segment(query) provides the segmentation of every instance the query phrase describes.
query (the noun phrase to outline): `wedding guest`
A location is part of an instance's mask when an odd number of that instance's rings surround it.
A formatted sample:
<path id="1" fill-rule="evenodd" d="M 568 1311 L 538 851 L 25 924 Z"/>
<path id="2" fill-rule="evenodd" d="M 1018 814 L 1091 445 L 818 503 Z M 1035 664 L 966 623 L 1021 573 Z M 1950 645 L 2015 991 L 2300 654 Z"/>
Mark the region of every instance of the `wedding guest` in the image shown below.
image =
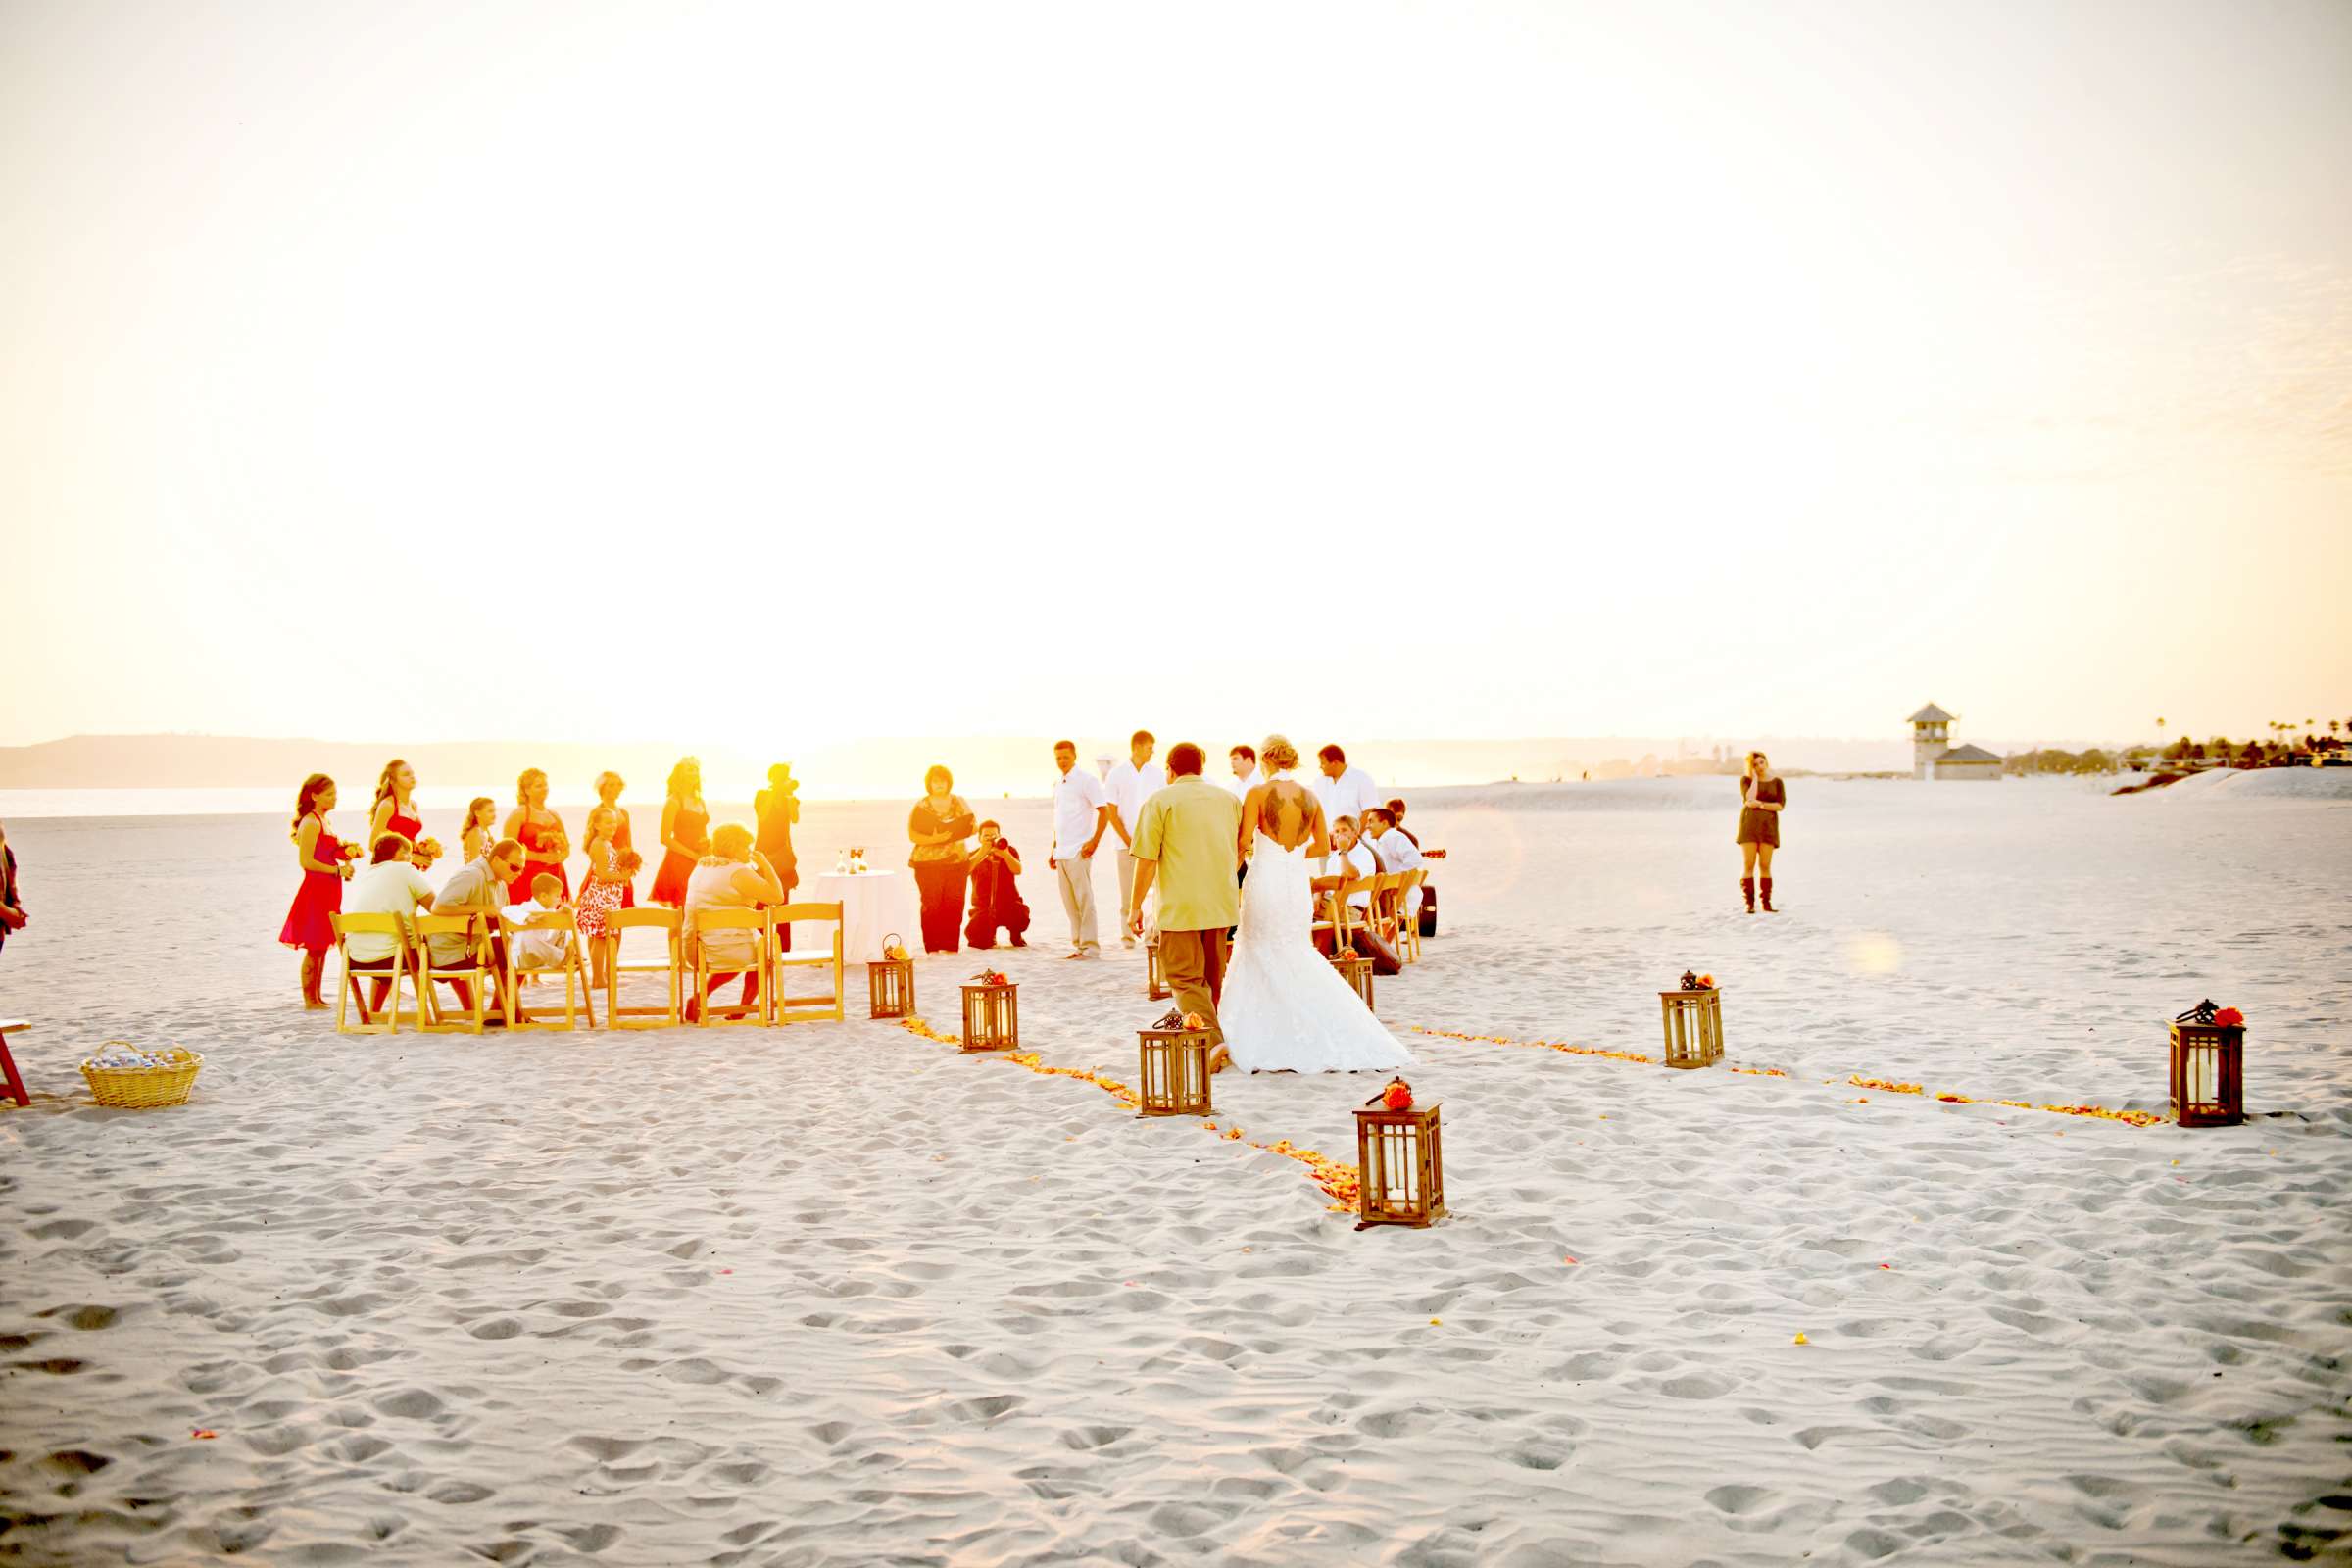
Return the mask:
<path id="1" fill-rule="evenodd" d="M 606 982 L 607 958 L 608 915 L 624 906 L 624 898 L 631 885 L 634 870 L 624 869 L 625 862 L 641 859 L 618 844 L 620 814 L 615 808 L 600 805 L 590 809 L 586 825 L 586 867 L 576 903 L 576 921 L 591 961 L 591 984 L 602 987 Z"/>
<path id="2" fill-rule="evenodd" d="M 1147 730 L 1137 730 L 1131 738 L 1130 758 L 1113 765 L 1103 780 L 1113 808 L 1111 825 L 1121 845 L 1114 858 L 1120 888 L 1119 929 L 1122 946 L 1133 947 L 1137 940 L 1129 928 L 1134 906 L 1134 889 L 1137 863 L 1131 841 L 1140 822 L 1144 804 L 1165 780 L 1154 781 L 1146 770 L 1153 754 L 1156 739 Z"/>
<path id="3" fill-rule="evenodd" d="M 1380 874 L 1380 862 L 1371 848 L 1362 842 L 1358 820 L 1345 815 L 1333 821 L 1330 832 L 1334 862 L 1327 883 L 1336 890 L 1340 876 L 1351 881 Z M 1361 890 L 1348 896 L 1348 905 L 1356 917 L 1351 922 L 1351 948 L 1373 961 L 1375 975 L 1386 976 L 1401 973 L 1401 962 L 1388 946 L 1380 942 L 1370 925 L 1370 892 Z"/>
<path id="4" fill-rule="evenodd" d="M 699 759 L 686 757 L 675 765 L 669 778 L 661 825 L 661 841 L 665 853 L 649 893 L 649 903 L 682 907 L 691 875 L 710 847 Z"/>
<path id="5" fill-rule="evenodd" d="M 1229 754 L 1229 763 L 1233 782 L 1225 786 L 1240 799 L 1246 800 L 1250 790 L 1267 781 L 1267 775 L 1259 765 L 1256 750 L 1249 744 L 1241 744 L 1232 748 Z"/>
<path id="6" fill-rule="evenodd" d="M 372 847 L 385 833 L 398 833 L 412 845 L 410 863 L 429 867 L 431 856 L 419 854 L 416 848 L 424 842 L 423 823 L 412 801 L 416 780 L 414 770 L 403 760 L 396 759 L 386 764 L 379 777 L 372 806 L 368 841 Z"/>
<path id="7" fill-rule="evenodd" d="M 973 949 L 993 949 L 1000 929 L 1006 934 L 1010 947 L 1026 947 L 1025 933 L 1032 916 L 1016 883 L 1022 869 L 1017 849 L 1002 836 L 1001 826 L 992 820 L 978 824 L 978 845 L 968 862 L 972 893 L 970 918 L 965 930 L 965 940 Z"/>
<path id="8" fill-rule="evenodd" d="M 506 888 L 520 876 L 526 858 L 521 845 L 511 838 L 496 840 L 481 857 L 471 859 L 451 875 L 436 894 L 429 912 L 438 915 L 495 912 L 507 903 Z M 480 948 L 464 934 L 430 934 L 426 944 L 433 969 L 477 968 L 480 963 Z M 489 935 L 490 963 L 494 971 L 504 968 L 504 941 L 492 920 Z M 449 980 L 463 1008 L 472 1008 L 470 988 L 464 980 Z"/>
<path id="9" fill-rule="evenodd" d="M 1407 804 L 1400 798 L 1391 798 L 1386 804 L 1385 809 L 1396 830 L 1401 833 L 1418 848 L 1420 840 L 1404 824 Z"/>
<path id="10" fill-rule="evenodd" d="M 1055 872 L 1071 931 L 1071 959 L 1091 959 L 1100 956 L 1092 862 L 1112 811 L 1102 781 L 1076 768 L 1077 752 L 1074 743 L 1064 739 L 1054 747 L 1058 775 L 1053 789 L 1054 836 L 1048 867 Z"/>
<path id="11" fill-rule="evenodd" d="M 460 865 L 470 864 L 481 858 L 499 838 L 496 804 L 491 797 L 477 797 L 469 804 L 460 835 Z"/>
<path id="12" fill-rule="evenodd" d="M 1423 858 L 1417 843 L 1404 833 L 1390 808 L 1376 807 L 1365 811 L 1365 829 L 1368 842 L 1379 858 L 1383 870 L 1390 873 L 1409 872 L 1423 867 Z M 1423 888 L 1416 886 L 1408 892 L 1404 916 L 1417 919 L 1422 900 Z"/>
<path id="13" fill-rule="evenodd" d="M 24 906 L 18 880 L 17 860 L 12 848 L 8 845 L 4 826 L 0 826 L 0 948 L 4 948 L 8 935 L 22 929 L 29 922 Z"/>
<path id="14" fill-rule="evenodd" d="M 1344 749 L 1335 744 L 1327 744 L 1318 751 L 1320 773 L 1310 784 L 1322 802 L 1327 819 L 1335 822 L 1343 815 L 1360 820 L 1365 808 L 1381 803 L 1370 775 L 1361 768 L 1348 765 Z"/>
<path id="15" fill-rule="evenodd" d="M 1780 843 L 1779 819 L 1787 802 L 1786 782 L 1772 772 L 1766 753 L 1750 750 L 1740 781 L 1742 803 L 1736 838 L 1742 852 L 1742 891 L 1748 913 L 1756 912 L 1759 869 L 1763 912 L 1777 912 L 1773 906 L 1773 857 Z"/>
<path id="16" fill-rule="evenodd" d="M 616 857 L 625 857 L 633 854 L 633 830 L 631 817 L 626 808 L 620 805 L 619 798 L 625 787 L 625 780 L 616 772 L 606 770 L 598 775 L 595 786 L 600 806 L 613 811 L 617 818 L 617 825 L 612 835 L 612 846 Z M 624 883 L 620 907 L 635 907 L 633 884 Z"/>
<path id="17" fill-rule="evenodd" d="M 740 1001 L 746 1007 L 757 1004 L 760 987 L 755 931 L 719 930 L 698 939 L 693 920 L 703 909 L 759 908 L 784 902 L 783 888 L 767 858 L 756 849 L 752 829 L 730 821 L 710 833 L 711 853 L 702 858 L 688 880 L 683 903 L 686 960 L 691 965 L 698 940 L 712 971 L 708 986 L 712 992 L 739 973 L 745 978 Z M 687 1022 L 699 1021 L 703 997 L 689 998 Z"/>
<path id="18" fill-rule="evenodd" d="M 337 797 L 333 781 L 324 774 L 313 774 L 300 786 L 291 833 L 303 878 L 280 932 L 280 943 L 303 952 L 301 982 L 305 1009 L 323 1010 L 328 1004 L 320 994 L 326 953 L 335 943 L 327 915 L 341 910 L 342 882 L 355 873 L 340 840 L 326 827 L 326 813 L 333 809 Z"/>
<path id="19" fill-rule="evenodd" d="M 396 915 L 405 928 L 418 907 L 431 908 L 436 894 L 422 872 L 412 862 L 413 845 L 406 835 L 394 832 L 381 834 L 373 840 L 369 865 L 353 876 L 341 894 L 341 912 L 348 914 L 379 913 Z M 356 931 L 344 939 L 344 955 L 352 971 L 392 970 L 397 943 L 391 935 Z M 393 988 L 392 978 L 373 981 L 369 1010 L 380 1010 Z"/>
<path id="20" fill-rule="evenodd" d="M 757 830 L 756 847 L 767 857 L 784 890 L 787 902 L 800 880 L 791 831 L 801 818 L 797 780 L 793 780 L 790 764 L 778 763 L 768 769 L 768 788 L 759 792 L 755 799 Z M 779 949 L 790 952 L 791 932 L 789 924 L 781 924 L 777 931 Z"/>
<path id="21" fill-rule="evenodd" d="M 509 813 L 503 834 L 519 842 L 530 857 L 521 876 L 509 888 L 514 903 L 523 903 L 541 873 L 556 877 L 563 893 L 568 896 L 569 882 L 563 866 L 570 848 L 561 817 L 546 807 L 549 780 L 543 769 L 531 768 L 518 775 L 516 808 Z"/>
<path id="22" fill-rule="evenodd" d="M 909 859 L 918 890 L 925 953 L 956 953 L 966 894 L 966 855 L 962 845 L 974 831 L 974 817 L 965 802 L 953 792 L 953 774 L 944 765 L 933 765 L 925 775 L 926 796 L 910 810 L 907 832 L 913 847 Z"/>
<path id="23" fill-rule="evenodd" d="M 530 877 L 530 898 L 506 906 L 501 912 L 507 920 L 526 929 L 513 935 L 517 969 L 540 969 L 561 966 L 565 958 L 567 933 L 545 928 L 547 919 L 564 906 L 565 890 L 561 879 L 551 872 L 541 871 Z"/>

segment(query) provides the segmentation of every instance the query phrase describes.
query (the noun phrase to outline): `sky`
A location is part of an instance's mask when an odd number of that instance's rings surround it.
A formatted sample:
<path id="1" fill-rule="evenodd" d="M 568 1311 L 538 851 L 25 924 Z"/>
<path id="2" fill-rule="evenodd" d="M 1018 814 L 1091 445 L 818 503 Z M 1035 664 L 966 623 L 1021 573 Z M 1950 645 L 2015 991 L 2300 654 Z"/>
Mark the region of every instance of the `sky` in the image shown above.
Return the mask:
<path id="1" fill-rule="evenodd" d="M 178 731 L 379 740 L 660 740 L 764 752 L 881 736 L 1124 732 L 1417 736 L 1889 734 L 1932 698 L 1984 736 L 2131 740 L 2352 713 L 2352 5 L 2183 2 L 1707 6 L 1527 3 L 646 5 L 0 2 L 0 543 L 8 599 L 0 746 L 75 734 Z"/>

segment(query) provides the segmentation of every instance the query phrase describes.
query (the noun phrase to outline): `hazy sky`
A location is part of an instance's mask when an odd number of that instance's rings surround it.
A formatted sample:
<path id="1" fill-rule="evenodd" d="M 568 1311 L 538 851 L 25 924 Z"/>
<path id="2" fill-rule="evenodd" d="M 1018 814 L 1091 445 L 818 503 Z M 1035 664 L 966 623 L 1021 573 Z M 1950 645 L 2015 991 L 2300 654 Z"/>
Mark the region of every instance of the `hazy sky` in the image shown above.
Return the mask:
<path id="1" fill-rule="evenodd" d="M 1403 735 L 1886 733 L 1930 697 L 1965 715 L 1968 736 L 2120 738 L 2352 710 L 2352 4 L 126 4 L 0 0 L 0 521 L 7 588 L 0 743 L 148 729 L 380 739 L 657 739 L 768 750 L 870 734 L 1010 732 Z"/>

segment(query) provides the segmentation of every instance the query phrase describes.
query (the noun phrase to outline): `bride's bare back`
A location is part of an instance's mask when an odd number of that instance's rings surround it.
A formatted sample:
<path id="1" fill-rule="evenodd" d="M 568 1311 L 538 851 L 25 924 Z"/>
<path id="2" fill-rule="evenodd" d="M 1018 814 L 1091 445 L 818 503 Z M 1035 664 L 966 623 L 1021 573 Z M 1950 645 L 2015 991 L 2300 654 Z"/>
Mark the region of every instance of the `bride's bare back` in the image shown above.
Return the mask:
<path id="1" fill-rule="evenodd" d="M 1248 856 L 1254 832 L 1261 828 L 1286 853 L 1306 844 L 1315 857 L 1328 855 L 1328 832 L 1320 800 L 1305 788 L 1292 781 L 1278 781 L 1255 787 L 1244 804 L 1242 852 Z"/>

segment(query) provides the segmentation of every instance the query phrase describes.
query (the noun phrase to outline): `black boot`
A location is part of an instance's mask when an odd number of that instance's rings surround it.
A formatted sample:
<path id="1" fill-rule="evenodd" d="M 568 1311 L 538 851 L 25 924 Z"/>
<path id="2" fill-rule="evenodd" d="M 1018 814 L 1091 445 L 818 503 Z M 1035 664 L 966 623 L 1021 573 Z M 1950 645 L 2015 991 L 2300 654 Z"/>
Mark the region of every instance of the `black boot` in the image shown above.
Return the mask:
<path id="1" fill-rule="evenodd" d="M 1740 883 L 1745 900 L 1746 911 L 1752 914 L 1756 909 L 1756 894 L 1755 879 L 1751 877 L 1742 877 Z"/>
<path id="2" fill-rule="evenodd" d="M 1773 878 L 1769 877 L 1764 877 L 1761 882 L 1761 890 L 1762 907 L 1765 912 L 1775 912 L 1772 903 Z"/>

